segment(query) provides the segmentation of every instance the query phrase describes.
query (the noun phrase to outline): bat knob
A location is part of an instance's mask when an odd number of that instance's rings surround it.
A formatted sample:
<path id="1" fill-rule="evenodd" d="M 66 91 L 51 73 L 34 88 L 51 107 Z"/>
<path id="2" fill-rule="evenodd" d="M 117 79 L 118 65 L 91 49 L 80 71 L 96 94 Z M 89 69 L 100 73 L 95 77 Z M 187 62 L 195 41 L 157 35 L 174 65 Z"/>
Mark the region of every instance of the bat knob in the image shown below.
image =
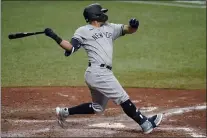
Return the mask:
<path id="1" fill-rule="evenodd" d="M 12 34 L 11 34 L 9 35 L 8 36 L 9 39 L 14 39 L 16 37 Z"/>

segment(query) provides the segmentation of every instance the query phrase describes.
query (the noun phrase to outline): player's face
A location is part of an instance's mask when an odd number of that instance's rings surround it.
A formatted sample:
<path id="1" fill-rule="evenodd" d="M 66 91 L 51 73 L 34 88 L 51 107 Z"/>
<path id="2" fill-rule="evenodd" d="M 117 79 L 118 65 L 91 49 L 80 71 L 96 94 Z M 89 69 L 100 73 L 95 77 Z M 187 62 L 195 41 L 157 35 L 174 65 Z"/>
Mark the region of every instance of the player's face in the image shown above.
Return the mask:
<path id="1" fill-rule="evenodd" d="M 89 23 L 92 25 L 98 27 L 102 26 L 104 23 L 103 22 L 93 21 Z"/>

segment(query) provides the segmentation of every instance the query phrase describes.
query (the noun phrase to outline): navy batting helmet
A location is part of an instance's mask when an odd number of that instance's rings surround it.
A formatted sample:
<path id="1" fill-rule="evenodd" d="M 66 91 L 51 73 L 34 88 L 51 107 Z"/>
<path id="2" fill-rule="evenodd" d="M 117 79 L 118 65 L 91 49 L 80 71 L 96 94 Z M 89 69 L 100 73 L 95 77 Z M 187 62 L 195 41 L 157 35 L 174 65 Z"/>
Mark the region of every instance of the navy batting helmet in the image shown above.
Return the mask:
<path id="1" fill-rule="evenodd" d="M 83 13 L 84 19 L 85 17 L 86 22 L 95 21 L 104 22 L 108 20 L 108 17 L 105 13 L 109 10 L 107 9 L 103 9 L 101 5 L 97 3 L 93 4 L 92 4 L 86 7 L 85 8 Z"/>

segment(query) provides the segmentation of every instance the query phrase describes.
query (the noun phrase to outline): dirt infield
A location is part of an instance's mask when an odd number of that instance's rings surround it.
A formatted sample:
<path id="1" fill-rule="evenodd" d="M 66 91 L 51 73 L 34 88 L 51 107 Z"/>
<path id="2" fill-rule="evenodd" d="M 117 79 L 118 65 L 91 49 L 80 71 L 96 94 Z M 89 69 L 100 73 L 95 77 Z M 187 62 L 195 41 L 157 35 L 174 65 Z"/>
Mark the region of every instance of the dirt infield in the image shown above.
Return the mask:
<path id="1" fill-rule="evenodd" d="M 141 131 L 140 127 L 132 120 L 125 115 L 119 106 L 117 106 L 110 100 L 104 114 L 94 115 L 71 116 L 67 120 L 67 125 L 64 129 L 58 126 L 54 110 L 56 106 L 66 106 L 68 107 L 76 105 L 83 102 L 91 101 L 90 97 L 90 93 L 87 87 L 19 87 L 17 88 L 2 88 L 1 125 L 2 137 L 18 137 L 16 136 L 24 137 L 82 137 L 146 137 Z M 160 127 L 156 128 L 153 133 L 146 135 L 152 137 L 206 137 L 206 90 L 182 90 L 160 89 L 132 88 L 125 88 L 133 101 L 147 117 L 157 113 L 164 113 L 164 117 Z"/>

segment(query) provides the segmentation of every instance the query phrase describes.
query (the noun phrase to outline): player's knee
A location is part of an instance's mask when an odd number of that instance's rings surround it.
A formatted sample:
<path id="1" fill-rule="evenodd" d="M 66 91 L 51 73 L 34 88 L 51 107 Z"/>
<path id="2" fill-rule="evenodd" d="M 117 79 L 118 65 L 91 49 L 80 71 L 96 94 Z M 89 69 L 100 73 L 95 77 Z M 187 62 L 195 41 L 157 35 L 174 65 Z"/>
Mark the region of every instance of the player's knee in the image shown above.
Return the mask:
<path id="1" fill-rule="evenodd" d="M 123 93 L 120 97 L 117 97 L 114 101 L 115 104 L 119 105 L 124 102 L 128 100 L 129 98 L 128 94 L 127 93 Z"/>
<path id="2" fill-rule="evenodd" d="M 101 113 L 105 110 L 100 104 L 96 103 L 92 103 L 92 107 L 96 114 L 97 113 Z"/>

